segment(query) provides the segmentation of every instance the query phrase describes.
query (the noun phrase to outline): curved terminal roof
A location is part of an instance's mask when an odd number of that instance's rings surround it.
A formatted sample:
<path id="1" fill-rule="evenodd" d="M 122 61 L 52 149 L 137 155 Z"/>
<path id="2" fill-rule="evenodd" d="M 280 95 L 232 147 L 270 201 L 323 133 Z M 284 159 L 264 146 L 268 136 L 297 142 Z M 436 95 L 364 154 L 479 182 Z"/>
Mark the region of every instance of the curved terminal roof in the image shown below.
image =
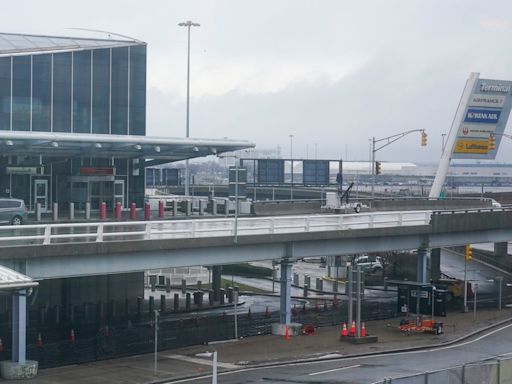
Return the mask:
<path id="1" fill-rule="evenodd" d="M 136 40 L 125 40 L 103 39 L 85 38 L 63 37 L 4 33 L 0 33 L 0 56 L 7 56 L 20 54 L 43 53 L 53 52 L 70 51 L 99 48 L 110 48 L 144 44 L 146 43 Z"/>
<path id="2" fill-rule="evenodd" d="M 27 288 L 34 287 L 38 285 L 38 283 L 34 281 L 29 277 L 1 265 L 0 266 L 0 290 L 14 290 Z"/>
<path id="3" fill-rule="evenodd" d="M 112 157 L 121 158 L 141 158 L 171 162 L 234 151 L 254 147 L 253 143 L 243 140 L 215 139 L 173 138 L 127 135 L 62 133 L 29 132 L 19 131 L 0 131 L 0 153 L 4 155 L 62 157 L 70 157 L 75 156 L 108 158 Z"/>

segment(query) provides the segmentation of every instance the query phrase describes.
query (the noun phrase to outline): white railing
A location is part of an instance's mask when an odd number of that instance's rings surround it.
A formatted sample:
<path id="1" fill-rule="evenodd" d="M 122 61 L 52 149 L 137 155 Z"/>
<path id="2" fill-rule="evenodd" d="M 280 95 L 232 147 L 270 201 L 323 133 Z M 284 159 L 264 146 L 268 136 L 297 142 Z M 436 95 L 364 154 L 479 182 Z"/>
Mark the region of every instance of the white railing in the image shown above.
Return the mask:
<path id="1" fill-rule="evenodd" d="M 233 236 L 235 229 L 233 218 L 149 221 L 98 222 L 9 226 L 0 227 L 0 247 L 6 247 L 24 245 L 45 245 L 63 243 L 107 242 L 117 241 L 173 239 Z M 283 234 L 328 231 L 428 225 L 433 211 L 404 211 L 402 212 L 385 212 L 333 215 L 275 216 L 270 217 L 238 218 L 237 236 L 275 234 Z"/>

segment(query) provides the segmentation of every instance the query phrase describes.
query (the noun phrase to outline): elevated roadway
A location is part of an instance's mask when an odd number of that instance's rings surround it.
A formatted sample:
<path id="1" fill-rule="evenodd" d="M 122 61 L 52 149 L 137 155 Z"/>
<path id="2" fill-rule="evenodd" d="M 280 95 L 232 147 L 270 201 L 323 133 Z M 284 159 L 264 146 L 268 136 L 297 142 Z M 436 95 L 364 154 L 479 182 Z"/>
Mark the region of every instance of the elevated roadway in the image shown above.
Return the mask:
<path id="1" fill-rule="evenodd" d="M 499 208 L 452 211 L 427 211 L 381 212 L 357 214 L 260 217 L 238 219 L 235 237 L 235 222 L 234 218 L 166 221 L 128 222 L 31 225 L 19 227 L 0 227 L 0 263 L 36 279 L 56 278 L 130 272 L 161 268 L 200 265 L 218 265 L 250 261 L 277 259 L 287 259 L 292 260 L 307 257 L 455 246 L 470 243 L 504 242 L 512 239 L 512 208 Z"/>

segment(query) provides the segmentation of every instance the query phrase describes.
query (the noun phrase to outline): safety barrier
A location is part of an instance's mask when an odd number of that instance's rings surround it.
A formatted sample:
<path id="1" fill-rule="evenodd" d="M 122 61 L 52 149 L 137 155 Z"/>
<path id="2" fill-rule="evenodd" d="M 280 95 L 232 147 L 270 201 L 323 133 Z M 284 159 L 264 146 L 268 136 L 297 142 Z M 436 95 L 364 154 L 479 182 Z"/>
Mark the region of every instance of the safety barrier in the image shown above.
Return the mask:
<path id="1" fill-rule="evenodd" d="M 230 218 L 191 220 L 171 220 L 149 221 L 76 223 L 10 226 L 0 227 L 0 247 L 24 245 L 67 243 L 99 242 L 168 239 L 231 236 L 239 236 L 269 234 L 280 234 L 377 228 L 428 225 L 433 211 L 405 211 L 403 212 L 387 212 L 333 215 L 278 216 L 234 219 Z"/>

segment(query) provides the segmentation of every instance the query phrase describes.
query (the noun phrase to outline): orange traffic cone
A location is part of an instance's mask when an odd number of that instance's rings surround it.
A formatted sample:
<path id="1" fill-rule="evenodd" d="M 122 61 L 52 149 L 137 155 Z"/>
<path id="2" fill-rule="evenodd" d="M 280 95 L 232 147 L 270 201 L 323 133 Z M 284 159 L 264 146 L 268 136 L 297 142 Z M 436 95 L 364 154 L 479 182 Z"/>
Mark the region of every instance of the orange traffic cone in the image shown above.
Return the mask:
<path id="1" fill-rule="evenodd" d="M 350 328 L 349 335 L 350 336 L 355 336 L 356 332 L 356 327 L 355 320 L 353 320 Z"/>
<path id="2" fill-rule="evenodd" d="M 0 352 L 4 352 L 4 349 L 2 340 L 0 337 Z"/>
<path id="3" fill-rule="evenodd" d="M 344 321 L 343 326 L 341 332 L 341 337 L 346 337 L 348 334 L 346 323 Z"/>
<path id="4" fill-rule="evenodd" d="M 42 347 L 43 345 L 43 343 L 41 333 L 38 333 L 37 340 L 37 346 Z"/>
<path id="5" fill-rule="evenodd" d="M 69 341 L 71 342 L 75 342 L 75 338 L 76 340 L 75 336 L 74 329 L 71 329 L 70 335 L 69 337 Z"/>
<path id="6" fill-rule="evenodd" d="M 362 322 L 361 329 L 360 333 L 361 337 L 366 337 L 366 331 L 365 324 L 366 323 Z"/>
<path id="7" fill-rule="evenodd" d="M 285 340 L 289 340 L 290 338 L 288 325 L 286 325 L 285 330 Z"/>

